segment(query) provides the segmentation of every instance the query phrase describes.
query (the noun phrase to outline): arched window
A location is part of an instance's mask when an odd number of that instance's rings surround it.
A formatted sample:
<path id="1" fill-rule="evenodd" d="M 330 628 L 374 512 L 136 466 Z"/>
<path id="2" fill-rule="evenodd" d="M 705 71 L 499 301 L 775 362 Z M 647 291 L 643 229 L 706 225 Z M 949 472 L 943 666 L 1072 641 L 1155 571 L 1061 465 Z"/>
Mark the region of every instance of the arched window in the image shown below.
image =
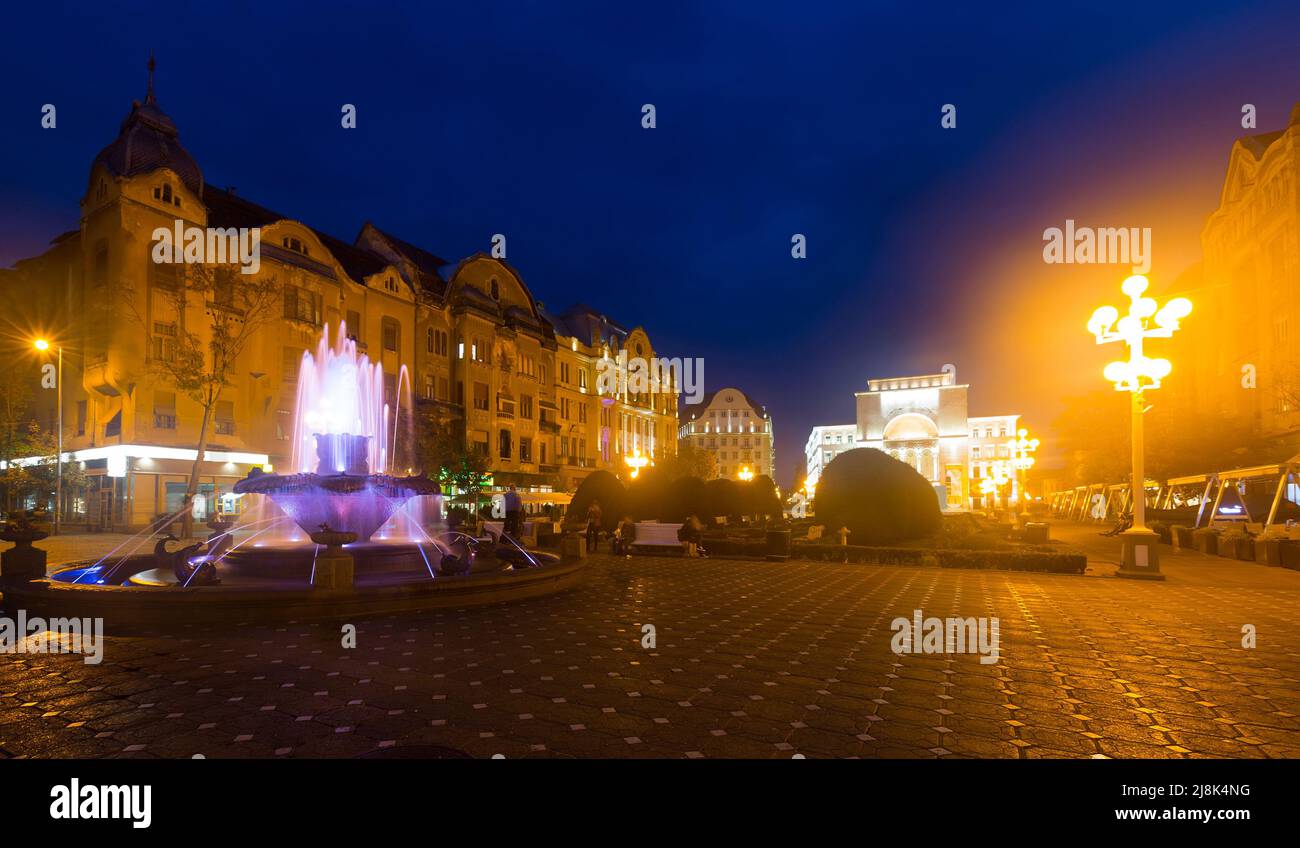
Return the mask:
<path id="1" fill-rule="evenodd" d="M 497 280 L 495 277 L 490 280 L 491 297 L 495 300 L 500 300 L 500 294 L 499 285 Z"/>
<path id="2" fill-rule="evenodd" d="M 434 329 L 431 327 L 426 329 L 426 349 L 427 353 L 431 354 L 435 352 L 435 336 Z"/>

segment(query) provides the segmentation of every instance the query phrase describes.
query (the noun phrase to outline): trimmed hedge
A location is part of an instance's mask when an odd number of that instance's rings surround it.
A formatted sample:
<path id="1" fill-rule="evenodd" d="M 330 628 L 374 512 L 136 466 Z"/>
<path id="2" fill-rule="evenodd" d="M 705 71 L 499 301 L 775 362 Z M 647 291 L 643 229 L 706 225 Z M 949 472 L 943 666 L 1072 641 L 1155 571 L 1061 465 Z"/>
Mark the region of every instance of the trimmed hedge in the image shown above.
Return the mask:
<path id="1" fill-rule="evenodd" d="M 928 535 L 940 529 L 943 517 L 932 484 L 910 466 L 874 448 L 856 448 L 840 454 L 827 466 L 816 488 L 814 513 L 832 537 L 840 526 L 848 527 L 853 546 L 879 546 Z"/>
<path id="2" fill-rule="evenodd" d="M 575 493 L 566 513 L 566 523 L 580 523 L 585 527 L 587 511 L 593 501 L 599 501 L 602 513 L 602 525 L 607 528 L 613 528 L 627 509 L 627 490 L 619 480 L 610 472 L 602 469 L 593 472 L 584 479 Z"/>
<path id="3" fill-rule="evenodd" d="M 935 549 L 826 544 L 795 543 L 794 556 L 817 560 L 890 565 L 925 565 L 952 568 L 992 569 L 1082 574 L 1086 568 L 1087 558 L 1085 554 L 1075 551 L 1065 551 L 1047 546 L 1027 546 L 1017 549 L 999 550 Z"/>

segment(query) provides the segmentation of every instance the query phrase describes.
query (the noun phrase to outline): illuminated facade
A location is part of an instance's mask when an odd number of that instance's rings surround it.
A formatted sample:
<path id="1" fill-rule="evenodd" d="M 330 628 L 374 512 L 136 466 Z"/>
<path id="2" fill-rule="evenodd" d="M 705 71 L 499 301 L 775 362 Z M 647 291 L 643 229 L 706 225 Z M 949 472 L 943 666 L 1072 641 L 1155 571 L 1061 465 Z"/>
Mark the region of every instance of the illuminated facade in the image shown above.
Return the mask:
<path id="1" fill-rule="evenodd" d="M 869 380 L 867 391 L 856 393 L 857 424 L 815 427 L 806 446 L 809 482 L 814 485 L 830 459 L 844 450 L 859 447 L 878 449 L 916 469 L 926 479 L 946 489 L 948 509 L 981 505 L 980 481 L 989 476 L 994 465 L 1010 460 L 1009 443 L 1016 433 L 1019 415 L 969 417 L 967 407 L 969 385 L 957 384 L 954 372 L 936 374 Z M 853 439 L 839 442 L 850 431 Z"/>
<path id="2" fill-rule="evenodd" d="M 1203 265 L 1185 276 L 1169 293 L 1187 293 L 1201 316 L 1214 316 L 1212 320 L 1193 320 L 1166 346 L 1179 379 L 1171 381 L 1162 401 L 1181 415 L 1224 418 L 1243 426 L 1257 435 L 1283 441 L 1276 454 L 1280 460 L 1300 449 L 1300 303 L 1296 282 L 1300 275 L 1300 106 L 1296 104 L 1284 129 L 1240 138 L 1231 147 L 1218 207 L 1210 214 L 1202 231 Z"/>
<path id="3" fill-rule="evenodd" d="M 231 487 L 253 467 L 288 467 L 299 363 L 328 324 L 334 331 L 343 321 L 361 351 L 382 367 L 390 409 L 407 400 L 488 458 L 494 485 L 542 491 L 571 489 L 590 471 L 607 465 L 621 471 L 624 451 L 640 451 L 655 459 L 676 448 L 676 394 L 597 396 L 596 363 L 626 348 L 654 356 L 644 329 L 624 330 L 585 306 L 548 316 L 512 265 L 481 253 L 452 263 L 366 223 L 351 244 L 207 183 L 198 165 L 180 143 L 175 124 L 156 104 L 151 85 L 146 101 L 135 103 L 115 139 L 92 161 L 78 229 L 55 238 L 53 248 L 0 274 L 0 290 L 13 321 L 64 346 L 64 449 L 87 468 L 91 488 L 65 496 L 65 523 L 107 528 L 137 528 L 180 508 L 197 448 L 204 409 L 164 377 L 156 361 L 174 357 L 176 334 L 191 331 L 206 344 L 208 302 L 176 315 L 165 295 L 189 268 L 152 261 L 152 235 L 158 227 L 259 228 L 261 259 L 257 273 L 283 288 L 283 305 L 245 348 L 213 412 L 195 512 L 239 511 Z M 45 422 L 54 420 L 52 393 L 38 394 L 36 412 Z M 20 339 L 8 353 L 30 360 L 30 340 Z"/>
<path id="4" fill-rule="evenodd" d="M 754 476 L 765 475 L 773 477 L 775 462 L 772 420 L 764 407 L 756 403 L 742 390 L 732 387 L 708 394 L 697 404 L 689 405 L 684 409 L 679 438 L 699 450 L 712 454 L 716 461 L 716 473 L 723 478 L 738 478 L 747 468 Z"/>

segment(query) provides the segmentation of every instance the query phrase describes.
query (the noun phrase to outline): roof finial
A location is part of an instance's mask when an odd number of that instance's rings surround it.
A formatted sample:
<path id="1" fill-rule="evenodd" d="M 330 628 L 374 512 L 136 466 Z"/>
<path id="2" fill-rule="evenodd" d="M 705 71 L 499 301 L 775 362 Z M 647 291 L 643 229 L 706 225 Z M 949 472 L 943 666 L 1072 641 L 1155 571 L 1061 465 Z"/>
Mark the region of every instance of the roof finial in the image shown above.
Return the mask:
<path id="1" fill-rule="evenodd" d="M 151 104 L 155 103 L 153 83 L 154 75 L 156 64 L 153 51 L 151 49 L 148 65 L 148 85 L 146 103 Z"/>

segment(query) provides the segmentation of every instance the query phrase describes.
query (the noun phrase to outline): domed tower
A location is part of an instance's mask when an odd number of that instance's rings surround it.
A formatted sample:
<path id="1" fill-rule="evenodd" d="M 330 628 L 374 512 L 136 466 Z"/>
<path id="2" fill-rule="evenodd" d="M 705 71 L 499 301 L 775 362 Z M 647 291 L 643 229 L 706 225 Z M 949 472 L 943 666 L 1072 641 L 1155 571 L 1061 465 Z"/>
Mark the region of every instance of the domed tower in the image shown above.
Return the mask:
<path id="1" fill-rule="evenodd" d="M 153 83 L 154 61 L 150 56 L 147 92 L 143 102 L 135 101 L 120 126 L 118 136 L 92 160 L 86 194 L 81 201 L 80 244 L 82 253 L 81 316 L 84 322 L 74 343 L 84 354 L 83 384 L 99 425 L 98 436 L 108 443 L 135 438 L 136 387 L 145 379 L 150 357 L 168 355 L 171 339 L 184 329 L 185 316 L 176 313 L 175 299 L 166 295 L 182 280 L 183 266 L 152 262 L 152 235 L 159 227 L 174 231 L 178 221 L 185 227 L 206 227 L 207 212 L 203 202 L 204 181 L 200 167 L 180 143 L 177 127 L 156 101 Z M 139 423 L 152 427 L 152 418 Z"/>

